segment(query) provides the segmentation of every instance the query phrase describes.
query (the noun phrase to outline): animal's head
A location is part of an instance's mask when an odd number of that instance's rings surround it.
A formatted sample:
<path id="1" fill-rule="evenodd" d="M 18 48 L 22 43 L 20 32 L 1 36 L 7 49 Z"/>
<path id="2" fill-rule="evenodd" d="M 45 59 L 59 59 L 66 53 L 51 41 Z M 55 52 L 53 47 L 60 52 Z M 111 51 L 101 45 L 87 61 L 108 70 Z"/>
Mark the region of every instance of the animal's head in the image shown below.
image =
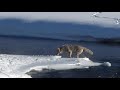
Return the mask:
<path id="1" fill-rule="evenodd" d="M 57 55 L 61 54 L 62 52 L 63 54 L 63 47 L 59 47 L 58 49 L 57 47 Z"/>

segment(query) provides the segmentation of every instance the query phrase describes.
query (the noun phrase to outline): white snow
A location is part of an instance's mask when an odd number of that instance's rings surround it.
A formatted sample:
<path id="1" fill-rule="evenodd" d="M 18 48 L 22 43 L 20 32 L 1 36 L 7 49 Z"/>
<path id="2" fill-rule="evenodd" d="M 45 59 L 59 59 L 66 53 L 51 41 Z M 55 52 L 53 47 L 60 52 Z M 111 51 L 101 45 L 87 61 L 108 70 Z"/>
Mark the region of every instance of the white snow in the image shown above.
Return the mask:
<path id="1" fill-rule="evenodd" d="M 106 62 L 102 63 L 94 62 L 90 60 L 88 59 L 90 58 L 63 58 L 60 56 L 37 56 L 21 55 L 12 55 L 4 54 L 0 54 L 0 78 L 32 78 L 31 76 L 26 74 L 28 72 L 34 69 L 35 70 L 42 71 L 44 69 L 52 69 L 59 70 L 76 69 L 89 68 L 91 66 L 98 66 L 102 65 L 107 66 L 112 65 L 109 62 L 105 63 Z"/>
<path id="2" fill-rule="evenodd" d="M 107 27 L 116 27 L 114 28 L 119 27 L 120 29 L 120 25 L 116 25 L 114 21 L 115 20 L 103 18 L 96 18 L 92 16 L 94 15 L 98 15 L 98 13 L 100 17 L 116 18 L 120 18 L 120 12 L 103 12 L 99 14 L 98 12 L 0 12 L 0 19 L 20 19 L 25 21 L 26 22 L 32 22 L 42 20 L 48 21 L 63 22 L 69 22 L 81 24 L 82 23 L 93 24 L 102 26 Z"/>

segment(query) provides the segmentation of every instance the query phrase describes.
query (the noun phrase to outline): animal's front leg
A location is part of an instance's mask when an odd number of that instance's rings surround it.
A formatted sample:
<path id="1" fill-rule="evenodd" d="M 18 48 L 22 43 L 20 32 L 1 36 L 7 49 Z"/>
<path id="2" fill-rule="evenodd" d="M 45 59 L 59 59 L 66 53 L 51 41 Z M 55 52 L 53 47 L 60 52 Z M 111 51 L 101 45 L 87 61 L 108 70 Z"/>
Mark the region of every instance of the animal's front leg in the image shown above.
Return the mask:
<path id="1" fill-rule="evenodd" d="M 77 58 L 79 58 L 79 55 L 81 54 L 77 54 Z"/>
<path id="2" fill-rule="evenodd" d="M 56 54 L 59 55 L 60 55 L 60 53 Z"/>
<path id="3" fill-rule="evenodd" d="M 70 50 L 69 55 L 70 59 L 72 56 L 72 52 Z"/>

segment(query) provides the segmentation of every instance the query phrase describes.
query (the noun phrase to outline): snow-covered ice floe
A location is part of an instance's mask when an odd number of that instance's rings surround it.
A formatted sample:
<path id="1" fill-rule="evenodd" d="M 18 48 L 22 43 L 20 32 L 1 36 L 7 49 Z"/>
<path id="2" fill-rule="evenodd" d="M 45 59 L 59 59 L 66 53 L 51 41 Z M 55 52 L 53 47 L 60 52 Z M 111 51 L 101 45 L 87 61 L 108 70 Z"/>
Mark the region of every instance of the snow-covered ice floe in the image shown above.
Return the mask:
<path id="1" fill-rule="evenodd" d="M 33 78 L 29 75 L 25 73 L 32 71 L 31 70 L 43 71 L 41 70 L 48 69 L 63 70 L 72 69 L 76 69 L 89 68 L 91 66 L 101 66 L 99 65 L 107 66 L 111 66 L 111 63 L 107 62 L 102 63 L 94 62 L 90 60 L 88 59 L 90 58 L 63 58 L 60 56 L 38 56 L 22 55 L 12 55 L 4 54 L 0 54 L 0 78 Z"/>

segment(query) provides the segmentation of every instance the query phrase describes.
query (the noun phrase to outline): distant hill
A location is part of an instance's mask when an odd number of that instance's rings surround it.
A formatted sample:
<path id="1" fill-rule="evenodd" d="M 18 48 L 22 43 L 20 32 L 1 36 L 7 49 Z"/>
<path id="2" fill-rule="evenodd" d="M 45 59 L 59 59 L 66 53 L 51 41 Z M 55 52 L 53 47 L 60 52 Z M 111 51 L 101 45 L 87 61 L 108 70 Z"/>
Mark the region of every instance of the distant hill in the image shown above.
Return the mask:
<path id="1" fill-rule="evenodd" d="M 0 35 L 8 35 L 21 36 L 38 37 L 54 38 L 65 39 L 65 38 L 68 39 L 78 40 L 82 39 L 81 40 L 85 39 L 89 41 L 94 40 L 92 41 L 96 41 L 96 38 L 113 38 L 118 37 L 120 36 L 120 32 L 119 28 L 106 28 L 98 26 L 85 24 L 81 24 L 67 23 L 63 23 L 43 21 L 38 21 L 30 23 L 20 20 L 16 19 L 2 19 L 4 20 L 0 20 Z"/>
<path id="2" fill-rule="evenodd" d="M 103 38 L 105 39 L 102 38 L 97 40 L 97 42 L 105 44 L 120 44 L 120 38 L 119 37 L 117 38 L 108 38 L 110 39 Z"/>

